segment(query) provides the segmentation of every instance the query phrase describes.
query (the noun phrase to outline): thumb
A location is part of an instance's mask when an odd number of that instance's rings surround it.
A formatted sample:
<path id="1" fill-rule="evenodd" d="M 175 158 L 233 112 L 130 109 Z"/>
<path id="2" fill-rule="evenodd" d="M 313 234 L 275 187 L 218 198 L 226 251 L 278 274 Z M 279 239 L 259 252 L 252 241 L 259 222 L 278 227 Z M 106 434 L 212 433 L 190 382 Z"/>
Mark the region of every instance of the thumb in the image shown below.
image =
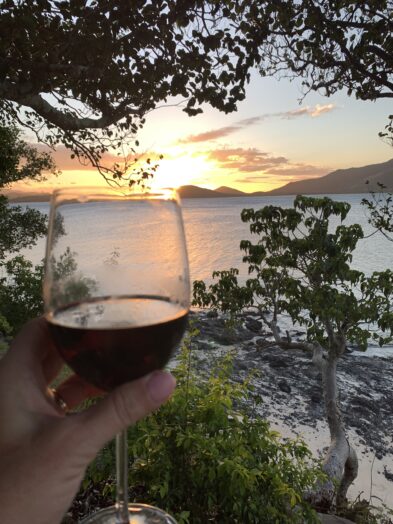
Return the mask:
<path id="1" fill-rule="evenodd" d="M 176 383 L 175 379 L 171 374 L 161 371 L 155 371 L 148 376 L 123 385 L 115 389 L 105 398 L 84 412 L 77 415 L 79 438 L 87 452 L 94 456 L 104 445 L 118 433 L 147 415 L 156 409 L 168 399 L 173 392 Z"/>

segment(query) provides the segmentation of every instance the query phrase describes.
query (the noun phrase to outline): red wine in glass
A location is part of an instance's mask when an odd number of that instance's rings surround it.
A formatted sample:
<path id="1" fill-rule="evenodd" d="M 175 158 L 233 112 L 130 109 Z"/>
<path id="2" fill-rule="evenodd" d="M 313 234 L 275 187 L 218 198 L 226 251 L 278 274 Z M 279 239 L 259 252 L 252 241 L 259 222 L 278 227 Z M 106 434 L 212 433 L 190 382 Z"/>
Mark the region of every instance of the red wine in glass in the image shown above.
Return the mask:
<path id="1" fill-rule="evenodd" d="M 142 297 L 128 297 L 100 299 L 73 304 L 53 312 L 48 318 L 50 329 L 57 348 L 65 361 L 79 376 L 100 389 L 109 390 L 124 383 L 138 378 L 165 366 L 181 340 L 187 324 L 188 310 L 164 297 Z"/>

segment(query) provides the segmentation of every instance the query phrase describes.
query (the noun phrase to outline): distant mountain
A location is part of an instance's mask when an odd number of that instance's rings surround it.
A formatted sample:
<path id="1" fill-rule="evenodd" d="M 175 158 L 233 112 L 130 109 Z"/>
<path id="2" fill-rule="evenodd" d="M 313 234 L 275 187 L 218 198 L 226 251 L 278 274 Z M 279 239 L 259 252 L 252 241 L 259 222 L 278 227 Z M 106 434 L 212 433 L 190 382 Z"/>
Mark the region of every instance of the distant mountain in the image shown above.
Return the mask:
<path id="1" fill-rule="evenodd" d="M 10 202 L 14 203 L 35 202 L 46 202 L 50 201 L 51 197 L 51 193 L 27 193 L 19 191 L 12 191 L 7 192 L 7 191 L 3 193 L 8 197 Z"/>
<path id="2" fill-rule="evenodd" d="M 322 177 L 292 182 L 269 192 L 262 192 L 246 193 L 230 187 L 222 186 L 214 190 L 207 189 L 192 185 L 181 186 L 178 190 L 181 197 L 185 199 L 190 198 L 248 197 L 276 195 L 319 194 L 344 194 L 367 193 L 371 190 L 378 189 L 377 183 L 383 184 L 389 191 L 393 192 L 393 159 L 386 162 L 362 167 L 337 170 Z M 37 193 L 31 194 L 13 191 L 4 192 L 12 202 L 29 202 L 50 201 L 50 193 Z"/>
<path id="3" fill-rule="evenodd" d="M 217 192 L 227 195 L 236 196 L 247 196 L 248 194 L 244 192 L 230 187 L 224 186 L 219 186 L 221 187 L 215 189 L 214 191 Z"/>
<path id="4" fill-rule="evenodd" d="M 378 189 L 377 183 L 384 184 L 389 191 L 393 191 L 393 159 L 380 164 L 375 164 L 362 167 L 337 170 L 322 177 L 292 182 L 269 192 L 268 195 L 285 195 L 308 194 L 343 194 L 366 193 L 372 190 Z"/>
<path id="5" fill-rule="evenodd" d="M 367 193 L 371 190 L 378 190 L 378 183 L 383 184 L 389 191 L 393 191 L 393 159 L 383 163 L 370 165 L 362 167 L 337 170 L 322 177 L 292 182 L 274 190 L 267 192 L 260 191 L 251 193 L 247 193 L 226 186 L 222 186 L 214 190 L 203 189 L 196 186 L 184 186 L 180 188 L 180 194 L 182 198 L 229 197 L 234 197 L 238 196 L 245 197 L 253 197 L 273 195 L 320 194 L 346 194 Z"/>
<path id="6" fill-rule="evenodd" d="M 212 190 L 191 185 L 187 185 L 185 186 L 181 186 L 178 190 L 181 198 L 210 198 L 225 197 L 234 196 L 233 194 L 229 194 L 219 192 L 216 190 Z M 232 188 L 227 188 L 230 189 Z M 237 190 L 232 190 L 235 191 Z"/>

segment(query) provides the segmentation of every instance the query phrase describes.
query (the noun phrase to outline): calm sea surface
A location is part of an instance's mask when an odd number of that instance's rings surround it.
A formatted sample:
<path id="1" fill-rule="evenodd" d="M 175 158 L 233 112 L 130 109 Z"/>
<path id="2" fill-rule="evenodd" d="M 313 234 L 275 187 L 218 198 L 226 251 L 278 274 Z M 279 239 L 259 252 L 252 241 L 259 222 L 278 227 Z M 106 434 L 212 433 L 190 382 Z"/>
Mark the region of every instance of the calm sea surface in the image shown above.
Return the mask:
<path id="1" fill-rule="evenodd" d="M 240 240 L 251 238 L 247 225 L 241 222 L 240 215 L 242 208 L 260 208 L 268 204 L 279 205 L 285 207 L 291 206 L 293 197 L 277 197 L 189 199 L 183 201 L 183 215 L 185 224 L 191 275 L 191 280 L 200 279 L 210 281 L 212 271 L 218 269 L 228 269 L 232 267 L 240 268 L 240 276 L 243 281 L 247 276 L 247 268 L 242 262 L 242 254 L 239 249 Z M 380 234 L 376 234 L 367 239 L 360 241 L 354 256 L 353 265 L 367 274 L 393 267 L 393 242 L 389 242 Z M 366 235 L 373 232 L 368 224 L 366 211 L 361 204 L 362 195 L 334 195 L 334 200 L 350 202 L 352 208 L 345 223 L 357 223 L 361 224 Z M 101 213 L 99 217 L 86 216 L 82 205 L 79 216 L 75 215 L 75 224 L 79 225 L 85 221 L 90 219 L 103 221 L 110 220 L 114 228 L 123 227 L 121 223 L 116 224 L 116 215 L 105 216 Z M 41 239 L 34 248 L 25 251 L 25 255 L 35 263 L 39 262 L 44 256 L 45 241 Z M 33 203 L 27 205 L 45 213 L 49 213 L 49 203 Z M 387 352 L 393 352 L 393 348 Z"/>

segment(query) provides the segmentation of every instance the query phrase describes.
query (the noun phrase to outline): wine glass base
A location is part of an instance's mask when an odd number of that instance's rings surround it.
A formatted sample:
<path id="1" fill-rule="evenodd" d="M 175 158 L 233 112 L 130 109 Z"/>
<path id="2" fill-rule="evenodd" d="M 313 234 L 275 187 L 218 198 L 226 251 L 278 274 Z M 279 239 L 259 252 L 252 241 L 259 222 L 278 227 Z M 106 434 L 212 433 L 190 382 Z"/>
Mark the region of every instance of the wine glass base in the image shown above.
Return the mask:
<path id="1" fill-rule="evenodd" d="M 173 517 L 162 510 L 158 508 L 144 504 L 133 503 L 128 505 L 130 519 L 129 520 L 129 524 L 177 524 Z M 113 506 L 99 511 L 96 513 L 82 520 L 79 524 L 125 524 L 118 520 L 118 516 L 115 505 Z"/>

